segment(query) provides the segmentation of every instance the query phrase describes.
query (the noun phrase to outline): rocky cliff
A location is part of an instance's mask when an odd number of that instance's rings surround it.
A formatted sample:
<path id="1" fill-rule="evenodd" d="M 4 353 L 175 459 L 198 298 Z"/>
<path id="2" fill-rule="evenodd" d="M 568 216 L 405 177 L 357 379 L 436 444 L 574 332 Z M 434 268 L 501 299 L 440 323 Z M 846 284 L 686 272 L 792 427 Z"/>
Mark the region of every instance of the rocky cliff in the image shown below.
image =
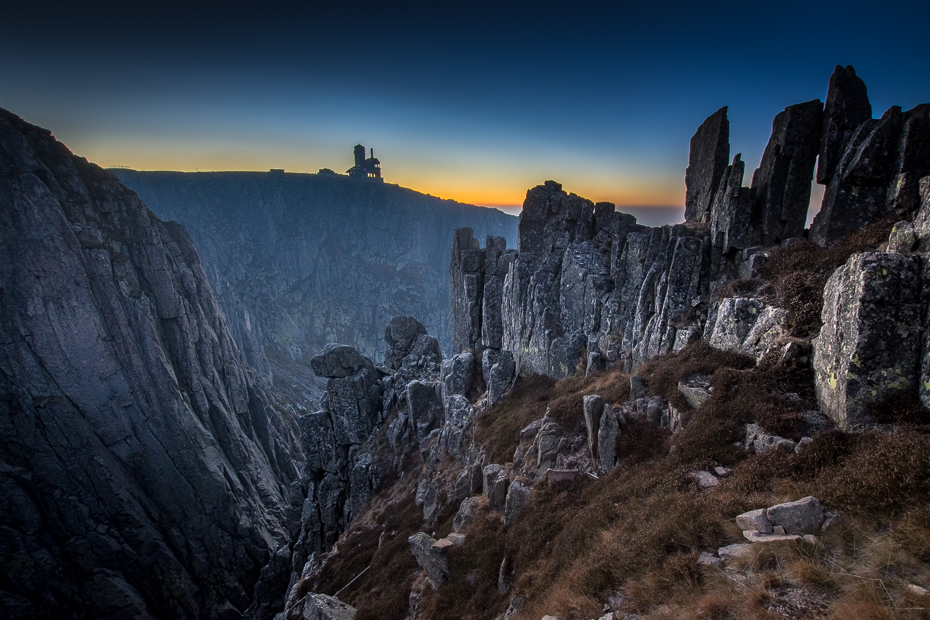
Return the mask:
<path id="1" fill-rule="evenodd" d="M 368 356 L 380 358 L 385 325 L 396 315 L 415 315 L 438 339 L 447 354 L 452 347 L 449 319 L 448 240 L 456 227 L 471 226 L 482 234 L 502 236 L 515 243 L 517 219 L 502 212 L 439 199 L 396 186 L 329 174 L 115 172 L 159 217 L 183 223 L 189 230 L 234 337 L 252 365 L 267 375 L 276 374 L 275 384 L 288 390 L 310 380 L 309 359 L 328 342 L 351 344 Z"/>
<path id="2" fill-rule="evenodd" d="M 826 107 L 819 99 L 790 106 L 775 117 L 769 142 L 749 187 L 743 187 L 744 165 L 738 153 L 730 165 L 726 107 L 709 116 L 691 140 L 685 223 L 649 229 L 607 203 L 595 203 L 568 192 L 552 180 L 528 191 L 521 217 L 516 251 L 489 237 L 484 250 L 468 229 L 455 232 L 452 254 L 453 342 L 493 361 L 503 354 L 516 360 L 516 371 L 560 377 L 618 367 L 631 372 L 653 357 L 681 350 L 690 342 L 703 337 L 713 346 L 760 358 L 773 347 L 786 345 L 792 337 L 816 335 L 794 329 L 799 321 L 789 295 L 758 286 L 767 258 L 790 246 L 814 253 L 812 242 L 826 247 L 873 224 L 903 219 L 883 255 L 854 257 L 827 282 L 815 367 L 822 408 L 841 425 L 872 422 L 865 410 L 899 393 L 918 390 L 918 356 L 920 325 L 928 300 L 920 296 L 922 260 L 910 252 L 924 245 L 927 189 L 920 179 L 930 175 L 930 103 L 905 112 L 895 105 L 879 119 L 873 120 L 865 86 L 852 67 L 837 67 L 829 83 Z M 804 229 L 819 153 L 818 181 L 827 184 L 823 204 L 809 231 Z M 821 291 L 795 290 L 795 295 L 818 297 Z"/>
<path id="3" fill-rule="evenodd" d="M 39 618 L 237 618 L 250 604 L 259 572 L 275 548 L 287 540 L 287 496 L 301 456 L 295 412 L 281 411 L 247 364 L 234 341 L 185 228 L 161 221 L 112 175 L 74 155 L 50 133 L 0 109 L 0 533 L 0 616 Z"/>
<path id="4" fill-rule="evenodd" d="M 443 361 L 418 322 L 397 317 L 387 331 L 387 354 L 381 367 L 347 347 L 327 346 L 313 364 L 329 381 L 323 411 L 301 417 L 306 454 L 300 542 L 280 564 L 278 584 L 289 583 L 285 617 L 533 620 L 557 617 L 617 619 L 757 615 L 825 617 L 869 608 L 877 618 L 926 601 L 926 561 L 907 549 L 928 535 L 922 514 L 930 497 L 930 350 L 927 336 L 930 301 L 930 138 L 926 105 L 904 113 L 896 106 L 875 121 L 863 84 L 851 67 L 837 67 L 825 98 L 789 106 L 774 119 L 770 141 L 747 187 L 741 155 L 730 158 L 726 107 L 709 116 L 690 142 L 685 223 L 651 229 L 608 203 L 595 204 L 549 181 L 526 192 L 516 249 L 492 234 L 482 243 L 468 227 L 454 231 L 450 267 L 454 356 Z M 804 230 L 817 161 L 817 180 L 829 186 L 812 229 Z M 866 529 L 879 548 L 896 548 L 894 560 L 850 548 Z M 883 591 L 867 602 L 861 596 L 864 574 L 881 575 Z M 814 494 L 847 512 L 826 510 Z"/>

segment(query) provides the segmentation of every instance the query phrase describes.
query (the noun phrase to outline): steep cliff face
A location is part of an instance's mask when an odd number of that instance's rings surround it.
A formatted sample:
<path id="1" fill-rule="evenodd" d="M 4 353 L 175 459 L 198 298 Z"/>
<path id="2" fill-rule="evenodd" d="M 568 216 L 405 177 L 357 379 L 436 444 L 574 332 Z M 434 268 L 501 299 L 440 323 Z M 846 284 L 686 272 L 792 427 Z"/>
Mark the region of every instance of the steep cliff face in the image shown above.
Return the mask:
<path id="1" fill-rule="evenodd" d="M 162 222 L 113 176 L 73 154 L 46 131 L 0 109 L 0 555 L 0 617 L 189 617 L 236 618 L 249 606 L 254 584 L 271 551 L 286 539 L 286 495 L 301 455 L 295 416 L 281 416 L 245 362 L 228 329 L 187 232 L 179 224 Z"/>
<path id="2" fill-rule="evenodd" d="M 305 380 L 309 374 L 308 359 L 329 342 L 349 343 L 372 358 L 381 359 L 385 324 L 398 315 L 415 315 L 440 342 L 445 352 L 453 348 L 449 322 L 448 240 L 456 227 L 470 226 L 481 235 L 498 235 L 515 243 L 517 219 L 498 211 L 442 200 L 392 185 L 326 174 L 117 172 L 121 180 L 138 194 L 159 217 L 179 221 L 189 229 L 234 336 L 252 365 L 266 373 L 274 366 L 278 376 L 283 365 Z"/>

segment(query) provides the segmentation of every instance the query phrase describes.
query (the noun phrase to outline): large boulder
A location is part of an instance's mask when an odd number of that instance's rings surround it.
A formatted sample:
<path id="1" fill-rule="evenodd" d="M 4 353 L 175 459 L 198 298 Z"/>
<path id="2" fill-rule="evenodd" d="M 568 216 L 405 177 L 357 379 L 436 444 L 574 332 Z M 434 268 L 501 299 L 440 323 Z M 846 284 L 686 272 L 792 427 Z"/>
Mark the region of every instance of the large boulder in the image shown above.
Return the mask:
<path id="1" fill-rule="evenodd" d="M 451 570 L 447 556 L 434 547 L 437 540 L 422 532 L 418 532 L 407 538 L 417 562 L 436 587 L 450 578 Z"/>
<path id="2" fill-rule="evenodd" d="M 767 517 L 773 528 L 781 526 L 786 534 L 794 535 L 812 534 L 818 531 L 824 520 L 825 514 L 822 507 L 816 498 L 809 496 L 796 501 L 780 504 L 770 507 L 765 512 Z"/>
<path id="3" fill-rule="evenodd" d="M 686 194 L 685 220 L 689 222 L 706 222 L 720 182 L 729 159 L 729 124 L 726 105 L 707 118 L 700 126 L 690 142 L 689 164 L 685 174 Z"/>
<path id="4" fill-rule="evenodd" d="M 325 345 L 323 350 L 311 359 L 311 366 L 316 376 L 327 378 L 343 378 L 354 374 L 364 368 L 373 366 L 370 360 L 359 352 L 354 347 L 333 343 Z"/>
<path id="5" fill-rule="evenodd" d="M 453 521 L 453 532 L 458 533 L 462 533 L 466 531 L 473 521 L 477 513 L 480 506 L 480 498 L 476 497 L 469 497 L 461 501 L 459 509 Z"/>
<path id="6" fill-rule="evenodd" d="M 507 493 L 504 509 L 504 520 L 506 525 L 511 525 L 530 502 L 532 495 L 532 488 L 524 484 L 519 480 L 515 480 L 509 487 Z"/>
<path id="7" fill-rule="evenodd" d="M 384 363 L 387 367 L 396 370 L 400 368 L 404 359 L 410 352 L 418 336 L 427 334 L 427 330 L 419 321 L 412 317 L 406 316 L 393 317 L 386 329 L 384 337 L 387 346 L 385 354 Z"/>
<path id="8" fill-rule="evenodd" d="M 872 422 L 869 411 L 872 405 L 898 395 L 917 390 L 920 341 L 920 258 L 894 253 L 867 252 L 854 255 L 830 277 L 825 288 L 822 316 L 823 326 L 819 337 L 814 340 L 814 367 L 817 397 L 823 412 L 842 428 Z"/>

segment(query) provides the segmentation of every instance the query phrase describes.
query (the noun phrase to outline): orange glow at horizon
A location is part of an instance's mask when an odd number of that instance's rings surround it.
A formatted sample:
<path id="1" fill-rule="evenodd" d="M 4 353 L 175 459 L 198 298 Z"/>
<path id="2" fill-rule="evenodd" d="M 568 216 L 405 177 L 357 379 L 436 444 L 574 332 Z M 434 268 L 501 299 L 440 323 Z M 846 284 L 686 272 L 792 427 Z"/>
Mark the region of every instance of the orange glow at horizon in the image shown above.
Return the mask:
<path id="1" fill-rule="evenodd" d="M 425 194 L 469 204 L 494 207 L 511 212 L 521 209 L 529 189 L 552 179 L 561 183 L 564 190 L 596 202 L 607 201 L 619 206 L 662 207 L 683 205 L 684 188 L 682 179 L 632 171 L 582 169 L 570 160 L 563 165 L 540 165 L 537 173 L 535 165 L 501 159 L 475 164 L 468 162 L 446 162 L 442 165 L 406 157 L 404 153 L 398 153 L 386 161 L 383 170 L 386 183 L 396 184 Z M 89 139 L 70 139 L 69 147 L 102 167 L 123 166 L 138 170 L 167 170 L 184 172 L 267 171 L 272 168 L 281 168 L 294 173 L 313 173 L 327 167 L 342 175 L 352 163 L 347 156 L 308 153 L 303 146 L 293 149 L 279 143 L 273 149 L 253 144 L 251 149 L 240 144 L 207 144 L 177 139 L 128 143 L 94 136 Z"/>

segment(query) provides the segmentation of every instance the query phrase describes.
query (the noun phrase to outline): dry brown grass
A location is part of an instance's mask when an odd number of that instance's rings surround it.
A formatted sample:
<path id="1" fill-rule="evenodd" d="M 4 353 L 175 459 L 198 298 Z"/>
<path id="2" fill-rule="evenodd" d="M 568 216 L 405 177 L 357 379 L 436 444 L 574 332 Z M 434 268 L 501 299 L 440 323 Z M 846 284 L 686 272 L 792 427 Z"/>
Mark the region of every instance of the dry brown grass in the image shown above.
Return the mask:
<path id="1" fill-rule="evenodd" d="M 821 311 L 823 303 L 823 288 L 832 272 L 846 261 L 851 254 L 874 249 L 887 240 L 896 218 L 891 218 L 874 223 L 843 238 L 830 247 L 824 248 L 806 241 L 772 251 L 762 271 L 763 278 L 775 287 L 775 303 L 789 312 L 789 324 L 796 336 L 809 336 L 821 327 Z"/>
<path id="2" fill-rule="evenodd" d="M 543 417 L 548 409 L 550 417 L 554 419 L 568 432 L 577 431 L 583 424 L 583 395 L 599 393 L 608 403 L 619 403 L 625 401 L 629 394 L 629 376 L 617 370 L 587 376 L 577 375 L 560 380 L 556 380 L 540 375 L 525 375 L 519 377 L 510 395 L 496 405 L 481 412 L 477 417 L 476 440 L 483 446 L 491 462 L 504 463 L 511 460 L 518 443 L 520 431 L 532 422 Z"/>
<path id="3" fill-rule="evenodd" d="M 365 518 L 356 523 L 341 537 L 337 553 L 327 563 L 320 577 L 312 586 L 312 591 L 332 595 L 347 585 L 369 565 L 371 569 L 340 593 L 339 599 L 357 608 L 356 620 L 379 619 L 403 619 L 407 613 L 409 592 L 419 568 L 411 552 L 407 538 L 421 528 L 422 512 L 415 504 L 412 489 L 399 493 L 385 492 L 375 500 Z"/>

